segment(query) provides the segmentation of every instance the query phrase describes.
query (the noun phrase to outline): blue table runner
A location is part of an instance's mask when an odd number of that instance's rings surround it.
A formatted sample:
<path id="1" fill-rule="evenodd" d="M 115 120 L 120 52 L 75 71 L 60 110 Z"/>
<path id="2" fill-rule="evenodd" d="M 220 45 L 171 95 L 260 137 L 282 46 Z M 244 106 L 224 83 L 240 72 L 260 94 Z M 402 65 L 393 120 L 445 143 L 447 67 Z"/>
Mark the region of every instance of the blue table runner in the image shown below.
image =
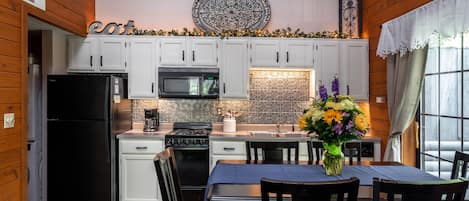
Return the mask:
<path id="1" fill-rule="evenodd" d="M 207 189 L 212 185 L 217 184 L 260 184 L 260 179 L 263 177 L 274 179 L 305 182 L 320 181 L 329 181 L 334 180 L 347 179 L 354 176 L 360 179 L 360 186 L 371 186 L 373 177 L 385 179 L 405 181 L 430 181 L 441 180 L 441 179 L 418 169 L 413 167 L 403 166 L 344 166 L 342 174 L 338 176 L 327 176 L 324 171 L 323 167 L 318 165 L 297 165 L 275 164 L 217 164 L 209 177 Z"/>

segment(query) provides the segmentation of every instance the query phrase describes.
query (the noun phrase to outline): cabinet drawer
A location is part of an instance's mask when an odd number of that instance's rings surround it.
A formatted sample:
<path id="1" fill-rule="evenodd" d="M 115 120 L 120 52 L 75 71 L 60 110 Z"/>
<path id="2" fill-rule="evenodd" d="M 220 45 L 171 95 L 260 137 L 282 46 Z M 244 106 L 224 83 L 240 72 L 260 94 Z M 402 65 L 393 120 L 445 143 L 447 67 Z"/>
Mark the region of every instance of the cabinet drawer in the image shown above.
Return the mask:
<path id="1" fill-rule="evenodd" d="M 245 142 L 216 142 L 216 141 L 212 143 L 213 154 L 232 155 L 244 155 L 246 154 L 245 145 L 246 147 Z"/>
<path id="2" fill-rule="evenodd" d="M 121 153 L 135 153 L 139 154 L 144 153 L 151 154 L 155 154 L 162 151 L 163 149 L 163 142 L 161 141 L 122 141 L 120 142 L 120 146 L 119 148 Z"/>

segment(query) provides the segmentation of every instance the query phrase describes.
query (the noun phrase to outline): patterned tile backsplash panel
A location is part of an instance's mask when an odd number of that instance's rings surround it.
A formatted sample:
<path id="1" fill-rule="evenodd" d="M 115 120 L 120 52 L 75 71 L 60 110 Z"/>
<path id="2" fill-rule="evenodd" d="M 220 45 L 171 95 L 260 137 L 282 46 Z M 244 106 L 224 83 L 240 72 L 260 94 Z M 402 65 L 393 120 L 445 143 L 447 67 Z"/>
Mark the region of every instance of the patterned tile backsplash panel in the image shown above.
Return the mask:
<path id="1" fill-rule="evenodd" d="M 310 73 L 301 71 L 250 71 L 249 100 L 219 100 L 197 99 L 170 99 L 148 100 L 132 100 L 133 118 L 134 122 L 142 122 L 144 119 L 143 108 L 158 108 L 160 113 L 160 121 L 165 122 L 172 122 L 181 121 L 185 122 L 192 121 L 215 122 L 220 122 L 224 119 L 217 114 L 217 108 L 222 108 L 224 113 L 229 110 L 240 112 L 240 116 L 236 119 L 238 123 L 268 124 L 280 122 L 281 123 L 296 123 L 304 108 L 308 106 L 309 102 L 310 78 Z"/>

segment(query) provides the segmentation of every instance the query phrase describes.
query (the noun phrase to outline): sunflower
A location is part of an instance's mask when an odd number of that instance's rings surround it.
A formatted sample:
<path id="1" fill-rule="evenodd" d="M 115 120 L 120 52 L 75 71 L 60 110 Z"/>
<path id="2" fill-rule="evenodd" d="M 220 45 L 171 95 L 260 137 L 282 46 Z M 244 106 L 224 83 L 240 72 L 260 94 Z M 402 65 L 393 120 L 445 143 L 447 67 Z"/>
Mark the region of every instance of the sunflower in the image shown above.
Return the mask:
<path id="1" fill-rule="evenodd" d="M 324 113 L 324 117 L 323 118 L 326 123 L 330 125 L 332 124 L 333 120 L 336 122 L 341 122 L 343 118 L 341 113 L 338 111 L 331 109 L 329 109 Z"/>
<path id="2" fill-rule="evenodd" d="M 362 131 L 366 130 L 369 127 L 368 122 L 366 116 L 363 114 L 359 114 L 355 117 L 354 122 L 355 124 L 358 129 Z"/>
<path id="3" fill-rule="evenodd" d="M 304 130 L 302 129 L 306 128 L 306 118 L 303 116 L 301 116 L 299 120 L 298 125 L 299 129 Z"/>

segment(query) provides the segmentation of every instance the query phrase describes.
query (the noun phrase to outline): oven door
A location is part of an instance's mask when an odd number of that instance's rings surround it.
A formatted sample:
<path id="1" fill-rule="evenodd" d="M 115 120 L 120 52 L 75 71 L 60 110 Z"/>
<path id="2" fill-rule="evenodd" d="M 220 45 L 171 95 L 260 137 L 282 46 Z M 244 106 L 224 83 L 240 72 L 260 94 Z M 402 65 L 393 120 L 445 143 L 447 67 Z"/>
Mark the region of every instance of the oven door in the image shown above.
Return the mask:
<path id="1" fill-rule="evenodd" d="M 174 152 L 177 166 L 177 170 L 179 175 L 181 186 L 183 188 L 204 188 L 206 187 L 209 174 L 209 147 L 173 147 Z"/>

